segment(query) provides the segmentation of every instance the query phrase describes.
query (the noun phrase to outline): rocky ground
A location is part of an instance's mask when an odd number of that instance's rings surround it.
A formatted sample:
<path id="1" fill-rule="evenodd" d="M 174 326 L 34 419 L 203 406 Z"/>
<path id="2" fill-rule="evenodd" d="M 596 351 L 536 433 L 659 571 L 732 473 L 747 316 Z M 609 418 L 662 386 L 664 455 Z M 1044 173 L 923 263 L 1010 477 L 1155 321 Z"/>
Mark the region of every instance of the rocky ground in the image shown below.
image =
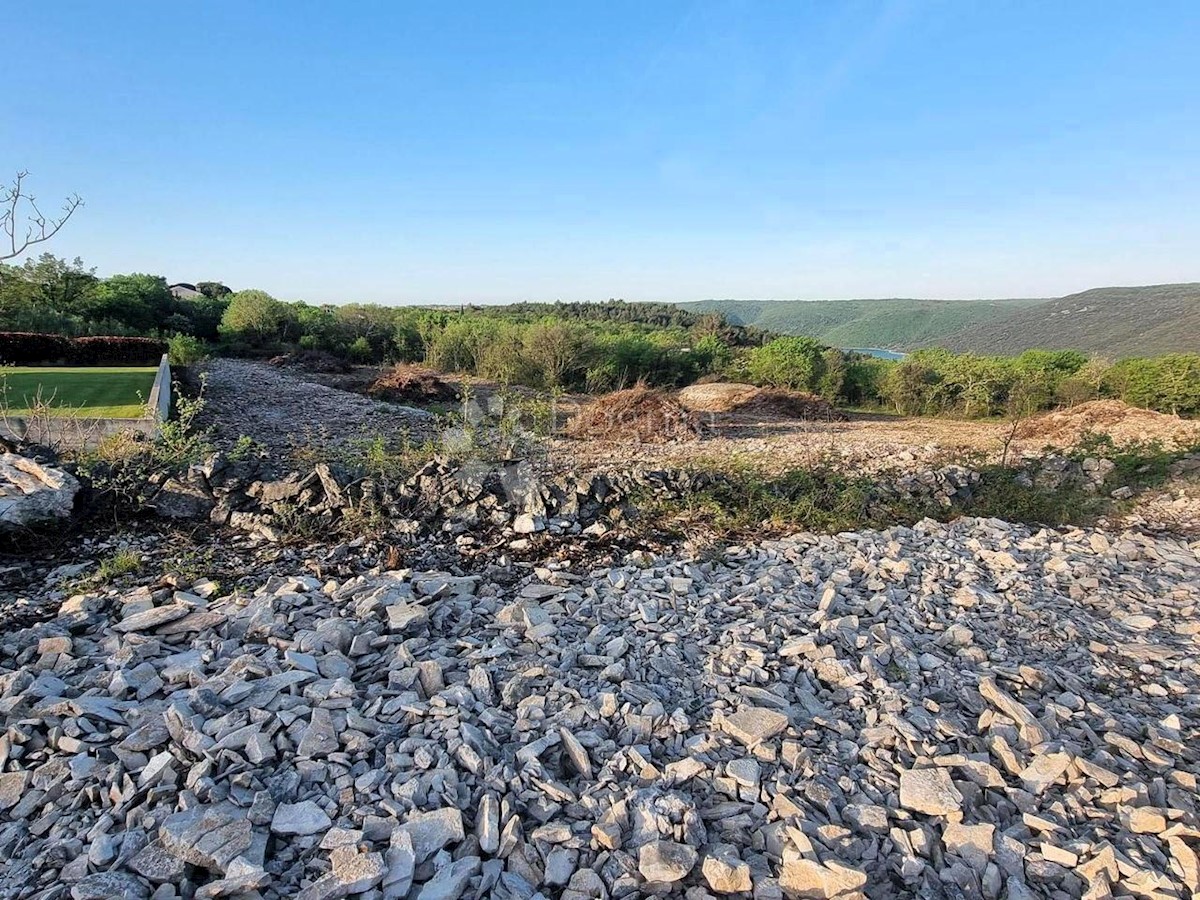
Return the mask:
<path id="1" fill-rule="evenodd" d="M 471 572 L 373 569 L 354 576 L 343 562 L 245 579 L 236 593 L 201 576 L 68 596 L 48 621 L 0 635 L 0 897 L 503 898 L 693 897 L 1189 897 L 1200 889 L 1197 790 L 1199 544 L 1163 536 L 1027 529 L 992 520 L 969 520 L 836 536 L 800 535 L 703 558 L 629 551 L 600 566 L 562 560 L 523 565 L 501 556 Z"/>

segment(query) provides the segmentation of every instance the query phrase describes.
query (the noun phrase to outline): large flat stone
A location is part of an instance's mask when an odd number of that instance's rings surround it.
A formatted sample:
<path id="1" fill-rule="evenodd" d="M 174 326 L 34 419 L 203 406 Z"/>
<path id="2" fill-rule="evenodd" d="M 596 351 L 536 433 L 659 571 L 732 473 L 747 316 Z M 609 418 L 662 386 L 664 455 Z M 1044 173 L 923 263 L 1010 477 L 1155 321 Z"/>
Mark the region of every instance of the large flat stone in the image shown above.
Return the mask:
<path id="1" fill-rule="evenodd" d="M 721 729 L 749 747 L 753 747 L 781 733 L 787 728 L 789 721 L 787 716 L 777 711 L 759 707 L 746 706 L 731 715 L 724 717 L 721 722 Z"/>

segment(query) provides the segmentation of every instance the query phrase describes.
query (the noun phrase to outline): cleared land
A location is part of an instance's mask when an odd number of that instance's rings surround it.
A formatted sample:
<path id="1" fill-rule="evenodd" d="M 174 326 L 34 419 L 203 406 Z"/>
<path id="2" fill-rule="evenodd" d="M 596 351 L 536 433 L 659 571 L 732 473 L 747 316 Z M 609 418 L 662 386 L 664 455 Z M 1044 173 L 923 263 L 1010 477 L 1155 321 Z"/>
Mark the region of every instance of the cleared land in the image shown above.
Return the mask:
<path id="1" fill-rule="evenodd" d="M 842 470 L 871 472 L 898 467 L 915 470 L 952 463 L 999 460 L 1012 426 L 1002 419 L 976 420 L 901 416 L 875 412 L 849 412 L 845 421 L 822 413 L 806 419 L 772 403 L 750 403 L 723 411 L 707 410 L 696 398 L 743 393 L 780 394 L 733 383 L 693 385 L 676 396 L 699 420 L 703 436 L 673 432 L 667 441 L 570 437 L 566 423 L 597 404 L 595 397 L 570 393 L 555 400 L 555 437 L 541 439 L 551 468 L 601 470 L 631 466 L 724 468 L 733 465 L 771 474 L 831 460 Z M 283 455 L 298 444 L 356 441 L 376 435 L 390 437 L 405 434 L 417 444 L 437 431 L 429 413 L 353 396 L 366 393 L 381 373 L 375 367 L 358 367 L 348 374 L 322 375 L 246 361 L 219 359 L 208 363 L 204 425 L 218 428 L 218 442 L 246 434 Z M 1035 416 L 1023 423 L 1009 446 L 1012 454 L 1039 455 L 1046 446 L 1071 447 L 1093 432 L 1110 436 L 1117 445 L 1155 441 L 1170 449 L 1200 445 L 1200 422 L 1133 408 L 1114 401 L 1098 401 L 1055 413 Z M 614 433 L 645 431 L 635 411 L 609 410 Z M 471 394 L 484 409 L 490 407 L 500 388 L 493 382 L 471 379 Z M 529 388 L 510 388 L 512 395 L 535 403 L 540 395 Z M 461 378 L 440 376 L 450 386 L 462 388 Z M 660 430 L 676 421 L 665 422 L 662 410 L 654 424 Z M 265 391 L 270 391 L 270 402 L 251 402 Z"/>
<path id="2" fill-rule="evenodd" d="M 250 450 L 190 472 L 137 508 L 187 516 L 180 525 L 119 524 L 1 566 L 0 670 L 5 673 L 0 725 L 13 740 L 0 779 L 0 898 L 215 897 L 502 898 L 965 898 L 1190 897 L 1200 884 L 1196 859 L 1200 542 L 1122 528 L 1010 524 L 992 515 L 772 537 L 773 522 L 758 517 L 736 544 L 662 531 L 625 508 L 644 489 L 676 498 L 681 479 L 632 471 L 637 444 L 608 442 L 614 478 L 542 480 L 528 460 L 428 462 L 399 489 L 375 496 L 379 482 L 314 466 L 265 482 Z M 289 437 L 339 440 L 354 428 L 392 432 L 437 422 L 255 363 L 215 359 L 208 368 L 213 426 L 286 449 Z M 789 444 L 827 454 L 853 442 L 872 457 L 916 460 L 924 445 L 891 452 L 866 440 L 928 439 L 936 421 L 866 417 L 799 424 L 745 398 L 745 385 L 700 385 L 716 437 L 680 427 L 676 448 L 741 447 L 773 462 Z M 1093 428 L 1143 439 L 1197 425 L 1103 401 L 1028 421 L 1035 446 Z M 613 432 L 680 416 L 678 398 L 637 389 L 588 402 L 596 426 Z M 945 443 L 996 443 L 995 423 L 946 422 Z M 746 478 L 715 497 L 749 505 L 763 494 Z M 841 495 L 809 492 L 782 500 L 842 504 Z M 465 402 L 464 417 L 491 406 L 480 389 Z M 556 441 L 589 450 L 600 440 Z"/>
<path id="3" fill-rule="evenodd" d="M 7 412 L 16 415 L 26 414 L 41 403 L 47 404 L 55 414 L 107 418 L 140 418 L 144 413 L 157 369 L 153 367 L 97 367 L 93 368 L 19 367 L 0 371 L 0 389 L 3 393 L 2 402 Z"/>

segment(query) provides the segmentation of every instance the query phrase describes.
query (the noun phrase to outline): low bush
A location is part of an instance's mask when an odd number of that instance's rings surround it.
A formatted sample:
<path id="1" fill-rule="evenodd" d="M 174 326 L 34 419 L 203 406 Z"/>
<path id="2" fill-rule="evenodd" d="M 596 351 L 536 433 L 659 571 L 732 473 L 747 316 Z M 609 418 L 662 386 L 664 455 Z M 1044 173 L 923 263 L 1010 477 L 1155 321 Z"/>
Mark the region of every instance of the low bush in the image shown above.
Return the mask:
<path id="1" fill-rule="evenodd" d="M 191 465 L 202 461 L 212 450 L 209 431 L 198 427 L 197 420 L 205 405 L 203 395 L 188 397 L 176 391 L 174 415 L 160 425 L 158 434 L 149 440 L 134 432 L 119 432 L 104 439 L 95 447 L 82 452 L 76 459 L 76 472 L 92 490 L 94 500 L 100 505 L 108 507 L 116 517 L 135 514 L 144 509 L 145 494 L 164 479 L 181 474 Z"/>

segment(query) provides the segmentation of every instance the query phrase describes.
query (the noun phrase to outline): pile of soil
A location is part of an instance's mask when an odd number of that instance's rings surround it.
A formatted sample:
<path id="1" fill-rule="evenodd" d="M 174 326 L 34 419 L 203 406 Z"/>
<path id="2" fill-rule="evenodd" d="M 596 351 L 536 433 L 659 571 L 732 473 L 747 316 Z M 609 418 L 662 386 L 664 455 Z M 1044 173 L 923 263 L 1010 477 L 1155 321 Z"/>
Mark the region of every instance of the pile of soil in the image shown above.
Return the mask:
<path id="1" fill-rule="evenodd" d="M 268 361 L 272 366 L 298 368 L 310 373 L 319 374 L 343 374 L 350 371 L 352 367 L 346 360 L 331 353 L 319 350 L 302 350 L 274 357 Z"/>
<path id="2" fill-rule="evenodd" d="M 730 412 L 758 392 L 759 388 L 749 384 L 729 382 L 700 382 L 681 389 L 677 394 L 679 402 L 686 408 L 695 412 Z"/>
<path id="3" fill-rule="evenodd" d="M 848 416 L 821 398 L 804 392 L 771 388 L 761 388 L 746 384 L 725 382 L 693 385 L 681 390 L 678 395 L 680 403 L 686 408 L 695 412 L 724 413 L 728 412 L 745 413 L 775 418 L 787 418 L 811 421 L 846 421 Z"/>
<path id="4" fill-rule="evenodd" d="M 410 405 L 456 402 L 459 398 L 457 390 L 436 372 L 430 369 L 413 365 L 398 365 L 378 378 L 368 387 L 367 392 L 372 398 Z"/>
<path id="5" fill-rule="evenodd" d="M 566 435 L 575 438 L 618 442 L 669 443 L 696 440 L 703 436 L 703 429 L 699 418 L 665 393 L 642 385 L 604 395 L 585 407 L 566 424 Z"/>
<path id="6" fill-rule="evenodd" d="M 1200 440 L 1200 423 L 1161 413 L 1131 406 L 1119 400 L 1098 400 L 1084 403 L 1065 410 L 1045 414 L 1021 423 L 1016 432 L 1017 438 L 1023 440 L 1037 440 L 1049 445 L 1068 446 L 1077 443 L 1084 435 L 1092 433 L 1109 435 L 1116 444 L 1157 441 L 1166 446 L 1186 446 Z"/>

